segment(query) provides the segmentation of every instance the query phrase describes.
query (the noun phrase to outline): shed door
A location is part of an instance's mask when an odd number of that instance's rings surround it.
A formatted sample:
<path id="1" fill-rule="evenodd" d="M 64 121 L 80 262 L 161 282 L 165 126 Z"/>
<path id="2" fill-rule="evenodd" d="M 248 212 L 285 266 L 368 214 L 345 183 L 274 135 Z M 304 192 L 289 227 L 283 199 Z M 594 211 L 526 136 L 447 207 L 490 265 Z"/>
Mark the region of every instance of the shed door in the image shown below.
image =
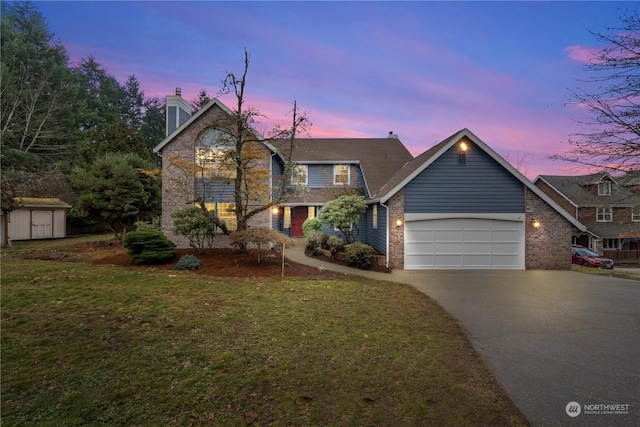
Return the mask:
<path id="1" fill-rule="evenodd" d="M 53 237 L 53 216 L 51 211 L 32 211 L 32 239 L 45 239 Z"/>
<path id="2" fill-rule="evenodd" d="M 408 221 L 405 225 L 405 269 L 524 269 L 524 223 L 520 221 L 468 218 L 448 218 L 414 221 Z"/>

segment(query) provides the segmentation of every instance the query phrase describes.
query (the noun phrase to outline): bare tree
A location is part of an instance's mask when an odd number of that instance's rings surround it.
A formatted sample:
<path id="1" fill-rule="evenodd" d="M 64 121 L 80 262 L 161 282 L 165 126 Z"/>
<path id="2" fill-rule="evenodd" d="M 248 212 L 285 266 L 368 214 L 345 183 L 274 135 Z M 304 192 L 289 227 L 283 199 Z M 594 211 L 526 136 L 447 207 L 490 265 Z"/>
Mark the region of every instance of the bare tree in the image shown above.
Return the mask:
<path id="1" fill-rule="evenodd" d="M 224 188 L 233 188 L 233 202 L 237 231 L 247 230 L 249 219 L 256 215 L 284 202 L 292 196 L 291 186 L 294 170 L 293 157 L 296 135 L 302 132 L 307 132 L 311 124 L 305 114 L 301 114 L 295 101 L 290 112 L 291 120 L 290 127 L 286 128 L 277 127 L 266 137 L 258 134 L 252 127 L 262 115 L 257 109 L 245 106 L 245 94 L 249 64 L 249 53 L 245 50 L 244 70 L 240 76 L 227 71 L 219 94 L 233 94 L 236 102 L 229 115 L 210 124 L 223 134 L 220 139 L 225 148 L 216 153 L 220 174 L 201 180 L 195 199 L 189 202 L 198 204 L 209 218 L 223 233 L 228 235 L 233 231 L 215 209 L 210 212 L 207 208 L 207 201 L 217 189 L 218 194 L 224 193 Z M 272 177 L 268 163 L 270 159 L 263 148 L 275 139 L 287 141 L 286 158 L 283 158 L 283 172 L 280 176 Z M 172 164 L 185 174 L 176 181 L 190 182 L 186 177 L 202 174 L 205 166 L 183 159 L 171 159 Z M 186 191 L 193 187 L 187 184 Z"/>
<path id="2" fill-rule="evenodd" d="M 607 45 L 598 52 L 583 69 L 590 73 L 590 78 L 581 81 L 590 89 L 577 88 L 571 91 L 572 102 L 585 109 L 589 117 L 580 123 L 582 130 L 570 136 L 567 142 L 574 147 L 566 154 L 554 156 L 555 159 L 566 160 L 582 165 L 598 168 L 612 172 L 627 172 L 640 170 L 640 18 L 637 11 L 621 17 L 622 27 L 608 29 L 609 34 L 590 32 L 600 41 Z"/>

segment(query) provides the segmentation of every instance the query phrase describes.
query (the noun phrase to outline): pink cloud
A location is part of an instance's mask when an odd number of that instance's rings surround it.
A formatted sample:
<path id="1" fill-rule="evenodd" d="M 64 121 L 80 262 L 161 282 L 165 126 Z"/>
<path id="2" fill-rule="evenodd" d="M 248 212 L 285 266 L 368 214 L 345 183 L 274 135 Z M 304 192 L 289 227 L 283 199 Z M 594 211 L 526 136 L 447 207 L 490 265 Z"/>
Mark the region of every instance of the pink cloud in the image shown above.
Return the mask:
<path id="1" fill-rule="evenodd" d="M 592 46 L 572 45 L 565 48 L 565 50 L 568 54 L 569 58 L 575 61 L 583 63 L 591 63 L 595 59 L 599 49 Z"/>

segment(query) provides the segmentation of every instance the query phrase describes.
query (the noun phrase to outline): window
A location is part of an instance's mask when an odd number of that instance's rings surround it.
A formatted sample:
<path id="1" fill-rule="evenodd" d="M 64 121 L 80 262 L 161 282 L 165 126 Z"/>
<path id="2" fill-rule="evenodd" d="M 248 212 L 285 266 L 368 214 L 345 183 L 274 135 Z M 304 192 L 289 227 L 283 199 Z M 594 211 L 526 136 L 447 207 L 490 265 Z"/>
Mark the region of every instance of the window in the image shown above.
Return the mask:
<path id="1" fill-rule="evenodd" d="M 309 206 L 308 209 L 308 215 L 307 217 L 308 219 L 315 218 L 315 207 L 313 206 Z"/>
<path id="2" fill-rule="evenodd" d="M 291 227 L 291 207 L 284 207 L 283 220 L 283 229 L 287 229 Z"/>
<path id="3" fill-rule="evenodd" d="M 350 169 L 349 165 L 334 165 L 334 185 L 346 185 L 350 184 Z"/>
<path id="4" fill-rule="evenodd" d="M 598 195 L 601 196 L 607 196 L 611 195 L 611 181 L 600 181 L 598 184 Z"/>
<path id="5" fill-rule="evenodd" d="M 603 249 L 619 249 L 621 248 L 620 243 L 620 239 L 616 238 L 606 238 L 602 240 L 602 245 Z"/>
<path id="6" fill-rule="evenodd" d="M 374 203 L 373 208 L 372 214 L 373 220 L 373 224 L 372 224 L 374 229 L 377 229 L 378 215 L 378 205 Z"/>
<path id="7" fill-rule="evenodd" d="M 631 218 L 632 222 L 640 222 L 640 207 L 636 208 L 633 208 L 631 214 Z"/>
<path id="8" fill-rule="evenodd" d="M 218 129 L 212 128 L 208 128 L 199 135 L 196 141 L 196 162 L 202 177 L 234 179 L 236 175 L 236 169 L 231 154 L 233 151 L 233 137 L 227 133 Z"/>
<path id="9" fill-rule="evenodd" d="M 237 219 L 235 213 L 235 203 L 217 203 L 217 216 L 226 223 L 227 227 L 230 231 L 235 231 L 237 228 Z"/>
<path id="10" fill-rule="evenodd" d="M 293 172 L 292 178 L 291 180 L 293 184 L 303 185 L 307 185 L 308 181 L 308 174 L 307 165 L 295 165 Z"/>
<path id="11" fill-rule="evenodd" d="M 217 210 L 217 214 L 218 218 L 222 220 L 226 223 L 227 227 L 230 231 L 235 231 L 237 228 L 237 219 L 235 213 L 235 203 L 206 203 L 205 206 L 209 212 L 213 212 Z M 199 207 L 198 203 L 195 205 Z"/>
<path id="12" fill-rule="evenodd" d="M 613 221 L 613 217 L 612 208 L 597 208 L 596 217 L 596 221 L 599 222 L 611 222 Z"/>

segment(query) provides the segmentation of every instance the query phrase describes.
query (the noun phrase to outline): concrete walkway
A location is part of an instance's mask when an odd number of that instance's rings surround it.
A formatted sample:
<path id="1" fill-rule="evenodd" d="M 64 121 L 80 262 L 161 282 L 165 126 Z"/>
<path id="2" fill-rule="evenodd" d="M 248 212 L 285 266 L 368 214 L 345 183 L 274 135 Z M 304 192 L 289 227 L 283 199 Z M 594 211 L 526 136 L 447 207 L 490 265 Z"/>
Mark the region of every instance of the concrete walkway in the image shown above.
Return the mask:
<path id="1" fill-rule="evenodd" d="M 390 274 L 369 272 L 324 262 L 304 255 L 304 240 L 299 242 L 284 255 L 292 261 L 330 270 L 372 278 L 409 284 L 433 298 L 460 322 L 472 344 L 490 368 L 498 381 L 533 426 L 640 426 L 640 282 L 564 271 L 433 270 L 423 271 L 394 271 Z M 571 401 L 579 403 L 581 413 L 571 418 L 566 410 Z"/>

